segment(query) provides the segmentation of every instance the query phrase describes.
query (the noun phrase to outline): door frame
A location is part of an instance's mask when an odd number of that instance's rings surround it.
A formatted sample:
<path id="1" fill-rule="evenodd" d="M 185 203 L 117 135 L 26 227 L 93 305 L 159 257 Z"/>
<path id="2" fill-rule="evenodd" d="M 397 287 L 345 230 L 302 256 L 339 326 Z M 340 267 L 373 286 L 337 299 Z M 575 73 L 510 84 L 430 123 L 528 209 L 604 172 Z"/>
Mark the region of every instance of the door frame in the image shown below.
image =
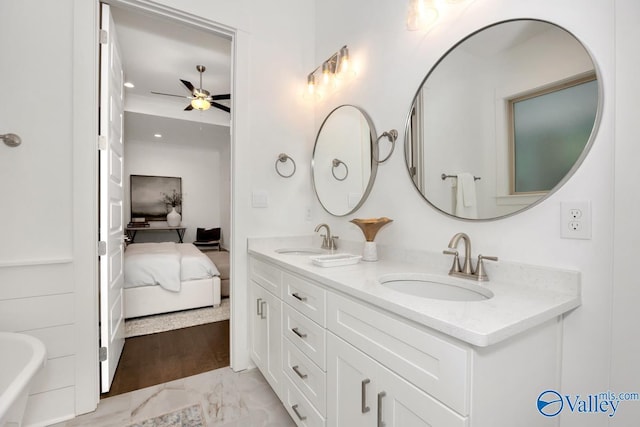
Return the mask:
<path id="1" fill-rule="evenodd" d="M 240 319 L 247 319 L 247 287 L 238 285 L 246 279 L 246 269 L 239 267 L 246 264 L 246 253 L 242 252 L 246 247 L 247 233 L 241 231 L 246 228 L 245 220 L 235 215 L 239 192 L 247 190 L 238 184 L 239 171 L 237 159 L 248 152 L 247 148 L 239 149 L 238 141 L 247 139 L 248 131 L 241 129 L 248 129 L 248 95 L 249 35 L 229 26 L 163 5 L 151 4 L 146 0 L 104 0 L 103 2 L 112 6 L 164 17 L 186 25 L 222 36 L 230 39 L 232 55 L 231 62 L 231 91 L 234 95 L 230 125 L 230 173 L 231 177 L 230 236 L 229 242 L 230 256 L 230 293 L 235 296 L 231 300 L 230 336 L 231 368 L 235 371 L 243 370 L 252 366 L 249 353 L 247 322 Z M 99 297 L 97 275 L 91 296 L 93 303 L 89 309 L 94 327 L 90 334 L 94 352 L 97 356 L 98 344 L 97 326 L 98 322 L 98 303 Z M 79 403 L 81 398 L 77 398 L 76 414 L 92 411 L 96 407 L 99 400 L 99 388 L 92 384 L 91 388 L 79 388 L 77 396 L 83 395 L 83 391 L 94 396 L 95 400 L 92 408 L 88 402 L 92 398 L 85 398 L 84 404 Z M 96 358 L 94 365 L 95 378 L 88 382 L 99 385 L 99 365 Z M 96 93 L 98 86 L 97 74 L 94 73 L 93 82 Z M 99 9 L 100 0 L 94 0 L 91 7 Z M 97 235 L 97 207 L 93 232 Z M 97 168 L 94 164 L 93 177 L 97 180 Z M 95 34 L 98 34 L 97 18 L 94 24 Z M 93 193 L 97 200 L 97 182 Z M 76 3 L 91 3 L 84 0 L 76 0 Z M 78 368 L 85 376 L 88 370 Z M 94 263 L 94 269 L 97 270 L 97 259 Z M 98 51 L 95 43 L 94 52 Z M 95 103 L 96 109 L 98 104 L 96 99 Z M 80 297 L 78 304 L 82 304 Z"/>

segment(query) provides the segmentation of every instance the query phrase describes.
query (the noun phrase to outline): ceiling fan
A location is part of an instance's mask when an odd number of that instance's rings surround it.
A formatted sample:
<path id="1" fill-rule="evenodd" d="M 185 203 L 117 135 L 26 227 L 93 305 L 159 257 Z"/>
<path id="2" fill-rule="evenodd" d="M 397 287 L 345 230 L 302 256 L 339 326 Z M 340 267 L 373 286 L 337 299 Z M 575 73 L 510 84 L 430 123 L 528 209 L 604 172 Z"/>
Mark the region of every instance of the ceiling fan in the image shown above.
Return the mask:
<path id="1" fill-rule="evenodd" d="M 230 112 L 230 108 L 215 101 L 220 100 L 229 100 L 232 96 L 229 94 L 211 95 L 210 92 L 202 88 L 202 75 L 206 68 L 204 65 L 197 65 L 196 68 L 200 75 L 200 84 L 199 88 L 195 88 L 191 82 L 181 79 L 180 80 L 185 87 L 190 91 L 191 96 L 186 96 L 155 92 L 150 92 L 155 94 L 185 98 L 191 100 L 190 104 L 183 110 L 188 111 L 195 109 L 203 111 L 208 109 L 212 106 L 221 110 L 228 112 Z"/>

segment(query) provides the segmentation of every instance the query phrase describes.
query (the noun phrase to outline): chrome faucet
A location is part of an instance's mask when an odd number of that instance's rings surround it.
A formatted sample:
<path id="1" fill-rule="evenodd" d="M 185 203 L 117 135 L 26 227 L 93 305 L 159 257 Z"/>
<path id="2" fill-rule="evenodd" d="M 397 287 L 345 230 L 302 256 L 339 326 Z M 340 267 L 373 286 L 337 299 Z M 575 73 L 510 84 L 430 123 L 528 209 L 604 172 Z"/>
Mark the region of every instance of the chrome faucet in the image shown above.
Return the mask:
<path id="1" fill-rule="evenodd" d="M 322 228 L 326 228 L 326 234 L 321 235 L 323 239 L 321 247 L 322 249 L 337 250 L 337 245 L 336 240 L 339 236 L 332 236 L 330 229 L 328 225 L 324 223 L 317 225 L 314 231 L 317 232 Z"/>
<path id="2" fill-rule="evenodd" d="M 471 242 L 469 236 L 464 233 L 458 233 L 453 236 L 448 245 L 448 249 L 443 251 L 444 254 L 454 255 L 453 263 L 448 275 L 466 278 L 470 278 L 479 281 L 487 281 L 489 280 L 484 267 L 483 260 L 497 261 L 499 259 L 494 256 L 484 256 L 479 253 L 475 271 L 471 265 Z M 459 253 L 457 249 L 458 244 L 461 238 L 465 246 L 465 259 L 462 268 L 460 265 Z"/>

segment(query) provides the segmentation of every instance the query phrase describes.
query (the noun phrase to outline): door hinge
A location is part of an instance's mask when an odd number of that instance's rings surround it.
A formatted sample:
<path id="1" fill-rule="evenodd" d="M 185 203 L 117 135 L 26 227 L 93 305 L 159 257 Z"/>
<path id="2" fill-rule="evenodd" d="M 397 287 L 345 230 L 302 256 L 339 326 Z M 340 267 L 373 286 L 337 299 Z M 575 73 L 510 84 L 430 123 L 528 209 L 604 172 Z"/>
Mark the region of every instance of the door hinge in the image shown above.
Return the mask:
<path id="1" fill-rule="evenodd" d="M 106 150 L 107 148 L 107 140 L 106 136 L 100 135 L 98 137 L 98 149 L 101 150 Z"/>
<path id="2" fill-rule="evenodd" d="M 99 256 L 103 256 L 107 254 L 107 243 L 104 241 L 99 241 L 98 244 L 98 254 Z"/>
<path id="3" fill-rule="evenodd" d="M 100 347 L 99 350 L 99 362 L 103 362 L 107 360 L 107 347 Z"/>
<path id="4" fill-rule="evenodd" d="M 99 32 L 99 43 L 102 44 L 107 44 L 108 42 L 108 33 L 106 30 L 102 29 L 100 29 Z"/>

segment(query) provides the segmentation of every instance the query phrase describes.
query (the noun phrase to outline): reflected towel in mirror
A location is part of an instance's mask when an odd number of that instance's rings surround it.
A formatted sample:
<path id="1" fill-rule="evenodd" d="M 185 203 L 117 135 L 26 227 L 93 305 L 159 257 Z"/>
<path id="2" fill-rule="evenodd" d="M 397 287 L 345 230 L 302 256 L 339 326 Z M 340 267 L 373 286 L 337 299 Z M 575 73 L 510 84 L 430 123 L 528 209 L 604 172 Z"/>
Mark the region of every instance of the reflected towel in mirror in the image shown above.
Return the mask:
<path id="1" fill-rule="evenodd" d="M 456 192 L 456 216 L 472 219 L 476 219 L 478 216 L 477 211 L 476 188 L 475 180 L 473 175 L 465 172 L 466 173 L 460 173 L 456 175 L 457 179 L 456 180 L 457 185 Z"/>

